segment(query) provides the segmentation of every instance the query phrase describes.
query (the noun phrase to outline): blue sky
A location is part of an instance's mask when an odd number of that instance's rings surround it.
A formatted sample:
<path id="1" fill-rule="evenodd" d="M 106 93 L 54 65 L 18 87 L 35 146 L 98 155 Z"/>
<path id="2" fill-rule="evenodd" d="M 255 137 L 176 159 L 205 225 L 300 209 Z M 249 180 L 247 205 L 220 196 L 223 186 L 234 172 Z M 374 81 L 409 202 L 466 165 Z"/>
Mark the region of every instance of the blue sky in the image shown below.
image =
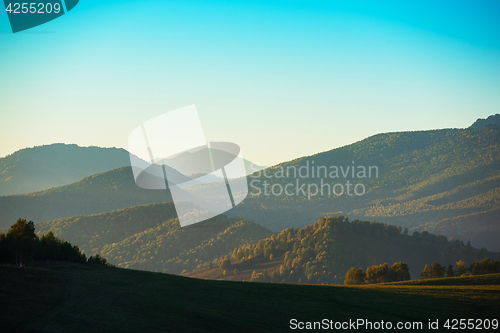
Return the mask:
<path id="1" fill-rule="evenodd" d="M 500 1 L 387 2 L 354 1 L 119 1 L 81 0 L 78 6 L 61 18 L 24 32 L 12 34 L 6 13 L 0 13 L 0 157 L 22 148 L 57 142 L 127 148 L 127 136 L 136 126 L 157 115 L 187 105 L 196 104 L 208 140 L 234 142 L 240 144 L 245 157 L 257 163 L 269 165 L 331 149 L 383 132 L 467 127 L 476 119 L 500 112 Z"/>

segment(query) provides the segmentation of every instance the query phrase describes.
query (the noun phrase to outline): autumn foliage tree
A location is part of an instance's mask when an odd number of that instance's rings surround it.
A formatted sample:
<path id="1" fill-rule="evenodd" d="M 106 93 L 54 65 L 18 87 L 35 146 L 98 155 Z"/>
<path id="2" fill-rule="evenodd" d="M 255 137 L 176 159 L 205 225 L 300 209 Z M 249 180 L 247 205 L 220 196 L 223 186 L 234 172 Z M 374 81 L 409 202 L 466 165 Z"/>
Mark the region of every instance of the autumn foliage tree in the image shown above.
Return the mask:
<path id="1" fill-rule="evenodd" d="M 221 257 L 219 263 L 219 268 L 224 271 L 225 270 L 229 269 L 231 266 L 231 264 L 229 256 L 223 256 L 225 257 Z"/>
<path id="2" fill-rule="evenodd" d="M 364 283 L 365 274 L 363 273 L 361 267 L 359 270 L 355 267 L 351 267 L 351 269 L 349 269 L 345 275 L 344 285 L 359 285 Z"/>

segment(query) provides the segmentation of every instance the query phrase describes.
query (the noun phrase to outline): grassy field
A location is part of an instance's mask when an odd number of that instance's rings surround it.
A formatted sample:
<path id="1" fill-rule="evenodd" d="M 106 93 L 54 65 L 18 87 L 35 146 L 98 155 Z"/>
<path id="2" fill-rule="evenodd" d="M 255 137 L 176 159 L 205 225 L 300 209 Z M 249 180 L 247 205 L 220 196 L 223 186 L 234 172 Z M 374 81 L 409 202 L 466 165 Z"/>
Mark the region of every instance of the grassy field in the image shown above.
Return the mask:
<path id="1" fill-rule="evenodd" d="M 466 278 L 355 287 L 270 284 L 224 281 L 214 281 L 95 265 L 75 264 L 51 264 L 21 269 L 5 266 L 0 267 L 0 332 L 7 332 L 281 332 L 290 330 L 290 320 L 294 318 L 300 321 L 320 321 L 324 318 L 340 322 L 359 319 L 366 319 L 372 321 L 391 321 L 395 326 L 398 321 L 422 322 L 425 329 L 429 319 L 440 319 L 441 327 L 445 319 L 500 318 L 500 274 Z M 445 285 L 435 285 L 446 281 Z"/>

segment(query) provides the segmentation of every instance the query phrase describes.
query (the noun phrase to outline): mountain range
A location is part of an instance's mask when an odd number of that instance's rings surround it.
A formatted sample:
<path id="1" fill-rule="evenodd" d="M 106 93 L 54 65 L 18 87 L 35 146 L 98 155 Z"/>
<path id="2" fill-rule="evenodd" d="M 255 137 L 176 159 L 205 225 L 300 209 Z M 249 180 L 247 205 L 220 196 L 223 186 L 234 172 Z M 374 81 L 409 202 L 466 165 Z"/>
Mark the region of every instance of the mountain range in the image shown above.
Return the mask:
<path id="1" fill-rule="evenodd" d="M 130 157 L 129 152 L 121 148 L 82 147 L 72 144 L 55 143 L 57 144 L 45 145 L 22 149 L 0 159 L 0 196 L 28 193 L 66 185 L 79 181 L 86 177 L 121 167 L 130 166 Z M 179 155 L 169 161 L 169 175 L 174 175 L 174 183 L 180 183 L 197 177 L 195 164 L 197 160 L 196 154 L 187 152 Z M 242 159 L 248 174 L 264 168 L 244 159 Z M 228 154 L 212 148 L 212 156 L 227 159 Z M 176 167 L 183 170 L 185 174 L 178 173 Z M 223 181 L 214 176 L 211 181 Z"/>
<path id="2" fill-rule="evenodd" d="M 279 164 L 240 180 L 248 182 L 250 193 L 242 203 L 226 213 L 231 217 L 254 221 L 276 233 L 291 226 L 303 227 L 324 216 L 344 215 L 352 219 L 375 221 L 405 227 L 411 231 L 424 230 L 471 242 L 474 247 L 485 247 L 489 250 L 499 251 L 500 187 L 500 128 L 491 122 L 496 116 L 488 118 L 486 126 L 476 128 L 386 133 L 376 135 L 346 146 Z M 167 191 L 142 190 L 135 185 L 130 168 L 124 167 L 92 175 L 72 184 L 37 192 L 0 197 L 0 227 L 7 227 L 20 217 L 39 222 L 80 215 L 96 214 L 139 205 L 171 201 Z M 344 194 L 307 195 L 307 186 L 321 188 L 321 181 L 344 186 Z M 196 191 L 197 195 L 214 196 L 214 186 L 226 186 L 222 184 L 197 184 L 186 191 Z M 364 188 L 357 186 L 362 195 L 347 195 L 347 181 L 354 185 L 362 184 Z M 291 182 L 294 195 L 274 195 L 270 192 L 273 186 L 276 194 Z M 11 163 L 9 168 L 1 169 L 2 173 L 16 174 L 17 164 Z M 294 175 L 294 169 L 296 172 L 309 170 L 308 178 Z M 325 175 L 322 169 L 316 167 L 325 167 L 329 172 Z M 303 185 L 305 192 L 295 191 Z M 359 174 L 363 166 L 367 172 Z M 267 195 L 263 182 L 267 183 Z"/>
<path id="3" fill-rule="evenodd" d="M 252 219 L 276 232 L 291 226 L 302 227 L 323 216 L 345 215 L 352 219 L 376 221 L 420 231 L 425 230 L 438 234 L 471 241 L 474 246 L 500 251 L 500 223 L 500 128 L 496 126 L 488 126 L 478 129 L 452 129 L 412 132 L 403 132 L 379 134 L 347 146 L 273 166 L 262 173 L 249 177 L 250 194 L 241 204 L 227 214 Z M 324 183 L 344 185 L 344 193 L 336 196 L 333 192 L 321 194 L 308 196 L 307 189 L 311 184 L 311 192 L 322 187 Z M 329 171 L 339 169 L 338 178 L 311 176 L 313 166 L 326 166 Z M 364 188 L 358 187 L 358 195 L 347 195 L 347 181 L 354 185 L 363 184 Z M 360 166 L 367 169 L 374 167 L 372 176 L 359 177 Z M 301 168 L 304 172 L 309 169 L 309 177 L 294 176 L 294 171 Z M 345 174 L 340 171 L 354 167 L 356 171 L 354 178 L 351 169 Z M 284 189 L 288 184 L 291 195 L 284 195 Z M 283 190 L 280 196 L 271 193 L 274 185 L 275 194 Z M 305 193 L 297 191 L 302 185 Z M 337 186 L 338 195 L 343 187 Z M 286 177 L 286 170 L 290 171 L 290 176 Z M 284 169 L 285 178 L 281 173 Z"/>

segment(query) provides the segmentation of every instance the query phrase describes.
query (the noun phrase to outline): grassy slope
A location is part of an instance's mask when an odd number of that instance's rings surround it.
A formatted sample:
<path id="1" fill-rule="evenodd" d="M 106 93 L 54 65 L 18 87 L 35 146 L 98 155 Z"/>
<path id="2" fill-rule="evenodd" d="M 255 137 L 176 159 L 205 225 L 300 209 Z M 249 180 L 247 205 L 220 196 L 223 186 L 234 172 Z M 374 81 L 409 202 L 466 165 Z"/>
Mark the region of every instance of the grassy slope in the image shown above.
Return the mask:
<path id="1" fill-rule="evenodd" d="M 465 318 L 496 318 L 500 312 L 500 288 L 497 274 L 495 285 L 470 286 L 426 286 L 388 285 L 357 287 L 290 285 L 198 280 L 177 276 L 92 265 L 70 264 L 52 264 L 45 266 L 20 270 L 13 267 L 0 267 L 0 302 L 4 305 L 0 318 L 4 331 L 71 332 L 275 332 L 288 331 L 289 321 L 292 317 L 304 321 L 317 321 L 327 318 L 337 321 L 362 318 L 374 321 L 421 321 L 426 323 L 428 319 Z"/>

